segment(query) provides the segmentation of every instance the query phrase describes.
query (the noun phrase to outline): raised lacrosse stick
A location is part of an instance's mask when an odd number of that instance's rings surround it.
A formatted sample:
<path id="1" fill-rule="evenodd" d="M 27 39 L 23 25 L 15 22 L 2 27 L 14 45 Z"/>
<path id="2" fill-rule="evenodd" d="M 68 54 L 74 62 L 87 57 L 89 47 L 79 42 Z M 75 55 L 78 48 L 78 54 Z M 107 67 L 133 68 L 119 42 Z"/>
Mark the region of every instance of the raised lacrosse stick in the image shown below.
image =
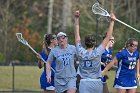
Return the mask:
<path id="1" fill-rule="evenodd" d="M 98 14 L 106 17 L 110 17 L 110 14 L 107 12 L 109 11 L 107 11 L 101 7 L 100 7 L 98 2 L 97 2 L 92 6 L 92 10 L 94 14 Z M 117 21 L 130 28 L 140 33 L 140 31 L 129 25 L 125 23 L 118 19 L 114 19 Z"/>
<path id="2" fill-rule="evenodd" d="M 38 54 L 28 43 L 22 36 L 22 33 L 16 33 L 16 38 L 17 36 L 18 41 L 27 46 L 37 55 Z M 41 56 L 41 60 L 46 63 L 48 63 L 42 58 Z M 51 69 L 55 72 L 55 71 L 52 67 Z"/>

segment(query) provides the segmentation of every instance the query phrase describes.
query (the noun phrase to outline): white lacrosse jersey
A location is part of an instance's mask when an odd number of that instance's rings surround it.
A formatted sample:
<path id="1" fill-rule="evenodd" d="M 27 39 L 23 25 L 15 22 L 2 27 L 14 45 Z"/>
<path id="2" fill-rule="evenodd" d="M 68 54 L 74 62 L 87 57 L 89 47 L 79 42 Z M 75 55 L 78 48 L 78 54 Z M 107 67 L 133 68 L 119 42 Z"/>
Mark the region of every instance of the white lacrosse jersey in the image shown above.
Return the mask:
<path id="1" fill-rule="evenodd" d="M 79 65 L 77 73 L 78 74 L 82 77 L 80 78 L 87 78 L 96 79 L 102 77 L 101 72 L 101 63 L 100 65 L 101 60 L 101 56 L 105 51 L 105 49 L 101 46 L 103 45 L 101 45 L 92 51 L 90 51 L 90 52 L 86 50 L 86 49 L 81 46 L 81 43 L 77 43 L 76 46 L 78 57 L 79 61 Z"/>
<path id="2" fill-rule="evenodd" d="M 67 78 L 76 77 L 76 71 L 74 65 L 74 61 L 76 54 L 76 49 L 74 45 L 69 45 L 68 43 L 67 48 L 63 49 L 62 49 L 58 46 L 52 49 L 50 53 L 49 54 L 47 62 L 48 62 L 52 61 L 51 62 L 55 59 L 56 59 L 56 66 L 55 70 L 56 68 L 55 77 L 58 78 Z"/>

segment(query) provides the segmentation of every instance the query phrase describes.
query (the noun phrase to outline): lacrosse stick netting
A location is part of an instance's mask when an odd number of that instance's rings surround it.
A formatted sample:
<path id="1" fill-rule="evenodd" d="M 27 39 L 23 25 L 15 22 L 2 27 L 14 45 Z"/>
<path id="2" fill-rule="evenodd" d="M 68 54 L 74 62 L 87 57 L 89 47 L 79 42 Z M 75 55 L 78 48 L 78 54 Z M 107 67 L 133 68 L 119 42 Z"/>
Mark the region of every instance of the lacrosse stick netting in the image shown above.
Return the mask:
<path id="1" fill-rule="evenodd" d="M 98 2 L 97 2 L 92 6 L 92 10 L 94 14 L 96 14 L 101 15 L 106 17 L 110 17 L 110 14 L 107 12 L 109 11 L 107 11 L 101 7 L 100 7 Z M 125 23 L 118 19 L 114 19 L 117 21 L 120 23 L 121 23 L 126 26 L 140 33 L 140 31 L 129 25 Z"/>
<path id="2" fill-rule="evenodd" d="M 28 44 L 28 42 L 22 37 L 22 33 L 16 33 L 16 34 L 18 41 L 27 46 L 36 54 L 38 53 Z"/>
<path id="3" fill-rule="evenodd" d="M 16 38 L 17 36 L 18 41 L 27 46 L 37 55 L 38 54 L 28 43 L 22 36 L 22 33 L 16 33 Z M 41 56 L 41 60 L 46 63 L 48 63 L 42 58 Z M 55 72 L 55 71 L 52 67 L 51 69 Z"/>

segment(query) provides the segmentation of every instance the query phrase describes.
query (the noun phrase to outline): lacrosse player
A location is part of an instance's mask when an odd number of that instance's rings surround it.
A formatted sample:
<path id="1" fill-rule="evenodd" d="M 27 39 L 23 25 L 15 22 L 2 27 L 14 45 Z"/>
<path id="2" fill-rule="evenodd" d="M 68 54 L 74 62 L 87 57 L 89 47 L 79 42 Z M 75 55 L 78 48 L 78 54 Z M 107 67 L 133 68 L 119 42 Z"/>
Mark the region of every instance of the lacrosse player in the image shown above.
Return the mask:
<path id="1" fill-rule="evenodd" d="M 111 48 L 113 47 L 114 43 L 114 37 L 112 36 L 109 40 L 108 44 L 107 45 L 104 53 L 102 54 L 101 59 L 101 70 L 104 70 L 105 66 L 111 62 L 112 58 L 112 52 Z M 103 83 L 103 93 L 109 93 L 109 92 L 106 80 L 108 79 L 108 78 L 107 74 L 105 77 L 104 75 L 101 79 Z M 105 37 L 104 35 L 103 40 Z"/>
<path id="2" fill-rule="evenodd" d="M 54 82 L 54 73 L 55 72 L 51 71 L 51 76 L 52 80 L 51 83 L 49 83 L 47 82 L 46 71 L 46 63 L 44 63 L 41 59 L 41 55 L 43 59 L 46 60 L 47 60 L 49 52 L 50 52 L 50 50 L 56 46 L 57 46 L 57 40 L 56 35 L 50 34 L 46 34 L 45 36 L 44 34 L 43 49 L 40 54 L 37 55 L 38 61 L 38 67 L 41 69 L 44 65 L 44 71 L 43 71 L 41 76 L 40 79 L 40 85 L 42 90 L 43 88 L 44 92 L 45 93 L 55 93 L 54 89 L 55 91 Z M 54 70 L 55 68 L 55 62 L 56 61 L 52 62 L 51 66 Z"/>
<path id="3" fill-rule="evenodd" d="M 63 92 L 71 93 L 75 93 L 76 91 L 76 71 L 74 65 L 74 61 L 76 54 L 76 49 L 74 45 L 72 45 L 68 44 L 68 37 L 65 32 L 60 32 L 57 34 L 58 46 L 52 49 L 48 57 L 47 64 L 47 74 L 51 73 L 50 72 L 50 66 L 53 60 L 56 59 L 56 63 L 55 80 L 55 89 L 56 93 L 65 93 Z M 52 79 L 51 76 L 47 75 L 47 81 L 50 83 Z"/>
<path id="4" fill-rule="evenodd" d="M 105 74 L 113 65 L 114 64 L 118 62 L 118 70 L 117 68 L 114 84 L 114 88 L 118 89 L 117 90 L 117 93 L 136 93 L 137 83 L 137 78 L 140 78 L 139 69 L 139 54 L 137 50 L 138 45 L 138 41 L 134 38 L 129 38 L 126 43 L 125 46 L 126 46 L 122 51 L 118 52 L 114 58 L 113 58 L 112 62 L 109 63 L 102 72 L 102 75 L 106 75 Z"/>
<path id="5" fill-rule="evenodd" d="M 77 52 L 79 60 L 79 65 L 78 72 L 77 72 L 81 77 L 79 88 L 79 92 L 82 93 L 102 93 L 103 91 L 103 84 L 101 80 L 102 75 L 101 74 L 101 63 L 100 65 L 101 60 L 101 56 L 104 52 L 108 42 L 109 42 L 109 40 L 112 35 L 114 23 L 114 19 L 117 18 L 113 15 L 115 14 L 111 14 L 111 18 L 109 27 L 107 31 L 107 34 L 105 38 L 100 45 L 96 48 L 95 49 L 96 41 L 92 35 L 87 35 L 85 38 L 85 44 L 86 48 L 83 48 L 81 44 L 80 34 L 79 29 L 79 21 L 80 13 L 78 9 L 75 13 L 75 40 Z"/>

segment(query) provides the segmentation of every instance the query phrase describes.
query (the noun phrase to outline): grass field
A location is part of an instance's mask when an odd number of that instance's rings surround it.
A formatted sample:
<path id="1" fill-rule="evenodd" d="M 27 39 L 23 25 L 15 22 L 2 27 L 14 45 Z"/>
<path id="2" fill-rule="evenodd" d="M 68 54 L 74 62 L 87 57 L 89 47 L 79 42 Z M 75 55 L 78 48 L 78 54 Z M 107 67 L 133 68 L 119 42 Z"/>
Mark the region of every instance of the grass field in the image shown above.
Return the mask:
<path id="1" fill-rule="evenodd" d="M 38 66 L 15 66 L 14 71 L 15 71 L 14 74 L 14 90 L 21 91 L 31 91 L 29 90 L 33 91 L 31 90 L 36 91 L 40 91 L 39 78 L 43 69 L 42 70 L 38 70 L 40 69 L 36 67 Z M 11 66 L 0 66 L 0 91 L 9 91 L 13 90 L 13 67 Z"/>
<path id="2" fill-rule="evenodd" d="M 11 66 L 0 66 L 0 91 L 13 91 L 13 87 L 15 91 L 26 91 L 24 92 L 19 92 L 20 93 L 34 93 L 34 91 L 40 91 L 35 93 L 41 93 L 39 92 L 43 90 L 40 89 L 39 80 L 39 79 L 43 69 L 39 70 L 40 69 L 36 66 L 15 66 L 14 71 L 15 71 L 14 74 L 14 88 L 13 85 L 13 67 Z M 114 81 L 114 77 L 115 71 L 110 71 L 108 72 L 109 80 L 107 81 L 110 92 L 115 93 L 116 91 L 112 86 Z M 10 92 L 0 92 L 1 93 L 12 93 Z M 140 92 L 140 88 L 139 89 L 138 87 L 137 92 Z M 30 92 L 26 92 L 27 91 L 32 91 Z M 19 93 L 17 92 L 15 92 L 15 93 Z"/>

